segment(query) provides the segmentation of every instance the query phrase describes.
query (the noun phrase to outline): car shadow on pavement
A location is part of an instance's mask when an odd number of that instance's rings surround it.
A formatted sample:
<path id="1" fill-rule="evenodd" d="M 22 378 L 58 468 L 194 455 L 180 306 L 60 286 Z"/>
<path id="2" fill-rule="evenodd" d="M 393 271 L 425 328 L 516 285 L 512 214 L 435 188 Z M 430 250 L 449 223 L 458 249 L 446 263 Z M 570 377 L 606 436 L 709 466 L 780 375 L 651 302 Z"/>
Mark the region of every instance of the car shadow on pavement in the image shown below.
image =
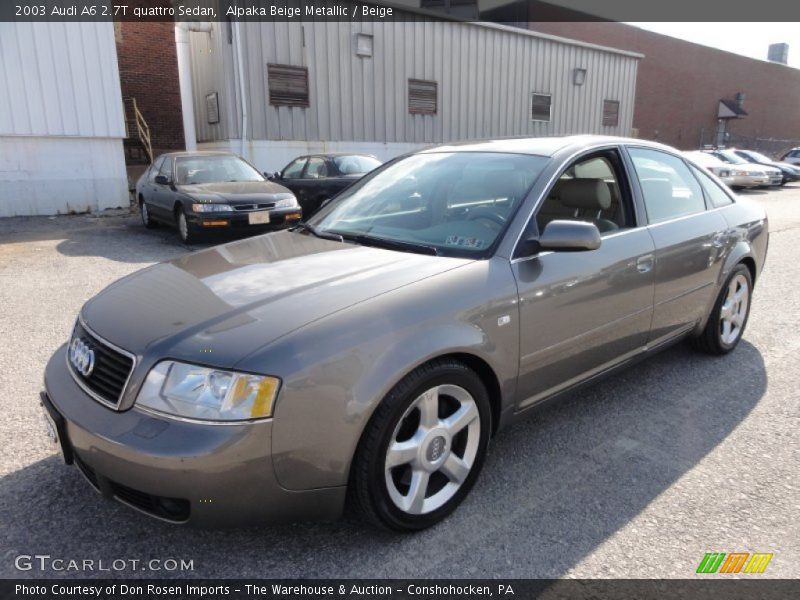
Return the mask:
<path id="1" fill-rule="evenodd" d="M 231 530 L 197 530 L 158 522 L 99 497 L 73 468 L 66 468 L 55 455 L 0 478 L 0 522 L 4 523 L 1 576 L 108 576 L 99 572 L 18 572 L 13 565 L 16 555 L 39 553 L 58 557 L 96 560 L 170 558 L 194 561 L 192 572 L 120 572 L 126 576 L 257 577 L 561 577 L 691 471 L 746 418 L 766 392 L 767 376 L 760 351 L 744 339 L 735 352 L 722 358 L 700 355 L 682 343 L 642 363 L 548 405 L 494 438 L 482 475 L 468 498 L 452 516 L 432 529 L 411 536 L 375 530 L 353 515 L 332 523 L 304 523 Z M 658 522 L 640 524 L 643 529 L 677 523 L 687 529 L 686 506 L 658 512 Z M 702 517 L 704 498 L 686 499 Z"/>
<path id="2" fill-rule="evenodd" d="M 68 257 L 99 257 L 118 262 L 135 264 L 139 263 L 146 264 L 168 260 L 181 255 L 233 239 L 229 236 L 216 236 L 190 246 L 181 242 L 175 229 L 161 226 L 151 230 L 144 228 L 137 215 L 125 215 L 112 216 L 76 215 L 52 217 L 14 217 L 0 220 L 0 239 L 2 243 L 15 244 L 55 242 L 57 252 Z"/>

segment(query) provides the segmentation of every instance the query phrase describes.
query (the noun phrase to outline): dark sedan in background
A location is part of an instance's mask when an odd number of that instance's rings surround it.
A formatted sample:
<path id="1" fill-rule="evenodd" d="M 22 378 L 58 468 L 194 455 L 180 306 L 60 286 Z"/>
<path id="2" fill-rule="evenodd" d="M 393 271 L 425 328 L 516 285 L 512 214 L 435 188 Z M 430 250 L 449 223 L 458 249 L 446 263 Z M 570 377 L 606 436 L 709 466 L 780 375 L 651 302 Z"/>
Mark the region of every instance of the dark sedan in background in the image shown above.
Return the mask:
<path id="1" fill-rule="evenodd" d="M 193 243 L 203 231 L 224 229 L 253 233 L 284 228 L 298 222 L 302 216 L 300 207 L 293 193 L 285 187 L 269 181 L 254 167 L 236 155 L 218 152 L 179 152 L 160 155 L 138 180 L 136 186 L 137 199 L 143 224 L 150 229 L 160 222 L 177 226 L 181 239 L 185 243 Z"/>
<path id="2" fill-rule="evenodd" d="M 303 215 L 306 219 L 316 212 L 324 202 L 337 194 L 367 173 L 381 165 L 380 161 L 372 155 L 352 154 L 320 154 L 303 156 L 294 160 L 281 171 L 272 175 L 270 179 L 288 188 L 296 195 L 303 210 Z"/>
<path id="3" fill-rule="evenodd" d="M 800 180 L 800 168 L 787 162 L 776 161 L 765 155 L 755 151 L 738 149 L 730 149 L 739 156 L 744 159 L 757 164 L 776 168 L 780 170 L 782 174 L 782 179 L 781 186 L 788 182 Z"/>

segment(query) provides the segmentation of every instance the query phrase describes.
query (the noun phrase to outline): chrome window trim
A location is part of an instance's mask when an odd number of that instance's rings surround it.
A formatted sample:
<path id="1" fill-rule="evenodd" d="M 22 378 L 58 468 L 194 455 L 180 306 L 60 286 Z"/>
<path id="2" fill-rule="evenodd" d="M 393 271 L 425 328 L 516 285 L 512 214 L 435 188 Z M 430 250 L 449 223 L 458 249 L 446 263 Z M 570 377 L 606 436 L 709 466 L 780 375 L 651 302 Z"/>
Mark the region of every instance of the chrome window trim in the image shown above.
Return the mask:
<path id="1" fill-rule="evenodd" d="M 137 357 L 128 351 L 123 349 L 107 340 L 88 327 L 80 314 L 79 314 L 68 340 L 70 345 L 75 334 L 75 325 L 80 324 L 83 329 L 97 340 L 112 349 L 126 356 L 132 360 L 131 368 L 120 392 L 119 398 L 116 404 L 113 404 L 92 390 L 80 379 L 76 375 L 69 360 L 69 351 L 66 352 L 65 359 L 67 369 L 73 379 L 80 388 L 97 402 L 109 408 L 118 412 L 120 411 L 119 406 L 127 390 L 129 383 L 137 364 Z"/>

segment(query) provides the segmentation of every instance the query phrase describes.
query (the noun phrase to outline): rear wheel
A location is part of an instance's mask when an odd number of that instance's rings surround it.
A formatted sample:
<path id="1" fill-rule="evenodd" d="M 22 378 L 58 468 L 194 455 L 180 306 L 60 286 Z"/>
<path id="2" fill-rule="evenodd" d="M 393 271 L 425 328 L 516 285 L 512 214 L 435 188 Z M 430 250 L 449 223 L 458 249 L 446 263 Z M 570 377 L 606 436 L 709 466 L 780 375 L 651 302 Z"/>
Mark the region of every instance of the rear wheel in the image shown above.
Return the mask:
<path id="1" fill-rule="evenodd" d="M 415 531 L 434 525 L 452 512 L 465 497 L 473 485 L 483 464 L 491 430 L 491 414 L 487 391 L 479 377 L 465 365 L 453 360 L 440 360 L 422 366 L 411 373 L 390 392 L 375 412 L 359 445 L 353 465 L 351 491 L 361 509 L 371 521 L 381 526 L 400 531 Z"/>
<path id="2" fill-rule="evenodd" d="M 694 345 L 700 350 L 710 354 L 725 354 L 733 350 L 738 344 L 741 339 L 748 320 L 752 293 L 752 277 L 748 268 L 743 264 L 739 264 L 732 270 L 721 289 L 711 314 L 704 330 L 700 336 L 693 340 Z"/>

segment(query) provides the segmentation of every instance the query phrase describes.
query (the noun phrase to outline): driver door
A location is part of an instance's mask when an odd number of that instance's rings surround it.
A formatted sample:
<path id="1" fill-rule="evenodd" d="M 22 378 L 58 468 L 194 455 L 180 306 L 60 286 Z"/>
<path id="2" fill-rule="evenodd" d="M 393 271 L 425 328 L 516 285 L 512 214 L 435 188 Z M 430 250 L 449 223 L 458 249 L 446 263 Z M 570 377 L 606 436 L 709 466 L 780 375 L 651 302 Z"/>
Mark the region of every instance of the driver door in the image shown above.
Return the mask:
<path id="1" fill-rule="evenodd" d="M 600 229 L 602 242 L 599 249 L 588 251 L 543 251 L 513 260 L 511 266 L 518 285 L 520 325 L 520 367 L 518 385 L 519 409 L 524 408 L 622 362 L 642 350 L 647 342 L 653 311 L 654 283 L 654 244 L 652 238 L 637 216 L 626 169 L 618 149 L 594 153 L 579 159 L 567 168 L 551 188 L 532 219 L 523 237 L 537 236 L 552 219 L 591 221 Z"/>

